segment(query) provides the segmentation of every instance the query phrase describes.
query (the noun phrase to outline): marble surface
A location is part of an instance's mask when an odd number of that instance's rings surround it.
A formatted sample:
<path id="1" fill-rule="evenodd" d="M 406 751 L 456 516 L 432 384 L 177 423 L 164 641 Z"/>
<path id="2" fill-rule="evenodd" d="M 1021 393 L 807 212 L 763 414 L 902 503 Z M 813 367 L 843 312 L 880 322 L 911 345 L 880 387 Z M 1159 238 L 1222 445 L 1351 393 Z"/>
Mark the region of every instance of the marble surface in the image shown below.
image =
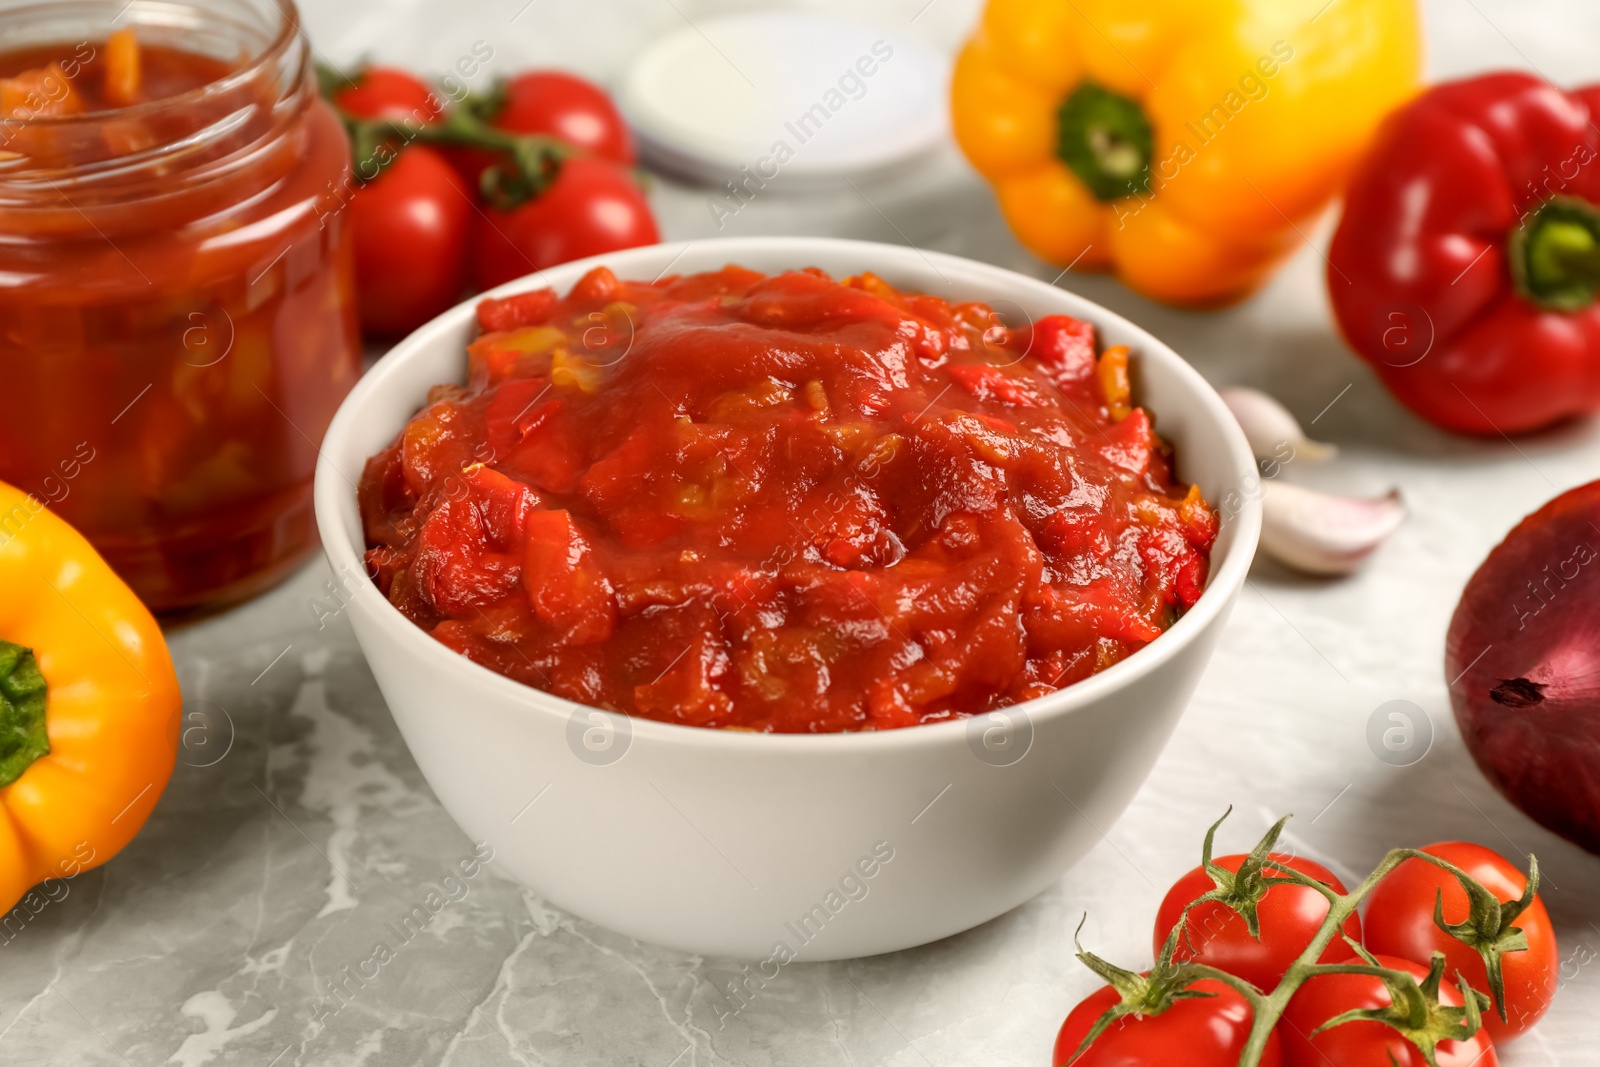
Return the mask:
<path id="1" fill-rule="evenodd" d="M 140 837 L 113 862 L 79 878 L 0 947 L 0 1059 L 8 1064 L 145 1065 L 435 1064 L 827 1065 L 1043 1064 L 1063 1013 L 1097 984 L 1071 957 L 1071 931 L 1086 912 L 1085 944 L 1132 965 L 1147 960 L 1149 925 L 1164 886 L 1196 861 L 1204 826 L 1234 804 L 1223 846 L 1245 848 L 1280 813 L 1295 812 L 1288 839 L 1343 874 L 1363 874 L 1390 845 L 1459 837 L 1540 857 L 1565 962 L 1562 987 L 1547 1022 L 1501 1057 L 1511 1067 L 1595 1064 L 1600 1017 L 1600 862 L 1537 828 L 1488 788 L 1463 750 L 1450 714 L 1441 665 L 1444 630 L 1462 584 L 1489 548 L 1529 509 L 1600 472 L 1600 429 L 1588 424 L 1517 442 L 1453 440 L 1424 426 L 1396 405 L 1331 333 L 1320 280 L 1326 226 L 1266 292 L 1225 314 L 1197 315 L 1156 308 L 1102 278 L 1060 280 L 1153 328 L 1219 385 L 1245 383 L 1273 391 L 1345 453 L 1338 467 L 1283 474 L 1361 491 L 1400 486 L 1413 515 L 1365 573 L 1344 582 L 1307 581 L 1259 560 L 1197 697 L 1148 784 L 1100 846 L 1046 893 L 986 926 L 920 949 L 854 962 L 793 965 L 736 1016 L 717 1022 L 737 966 L 634 943 L 556 910 L 483 865 L 430 793 L 390 719 L 318 560 L 282 587 L 229 614 L 170 634 L 194 725 L 171 785 Z M 343 62 L 362 53 L 442 67 L 480 38 L 494 41 L 505 66 L 561 59 L 605 78 L 648 36 L 726 4 L 553 0 L 306 0 L 307 20 L 321 51 Z M 904 177 L 839 194 L 762 195 L 721 232 L 808 232 L 910 242 L 1052 277 L 1007 237 L 985 188 L 951 155 Z M 1590 0 L 1438 0 L 1428 4 L 1433 72 L 1442 76 L 1495 66 L 1533 67 L 1567 82 L 1590 74 L 1600 12 Z M 1369 716 L 1386 700 L 1413 701 L 1432 725 L 1433 746 L 1417 764 L 1399 769 L 1376 759 L 1364 737 Z M 946 47 L 972 16 L 967 0 L 882 2 L 879 13 Z M 683 240 L 717 232 L 703 191 L 663 183 L 654 193 L 668 237 Z M 429 922 L 403 922 L 420 905 Z"/>

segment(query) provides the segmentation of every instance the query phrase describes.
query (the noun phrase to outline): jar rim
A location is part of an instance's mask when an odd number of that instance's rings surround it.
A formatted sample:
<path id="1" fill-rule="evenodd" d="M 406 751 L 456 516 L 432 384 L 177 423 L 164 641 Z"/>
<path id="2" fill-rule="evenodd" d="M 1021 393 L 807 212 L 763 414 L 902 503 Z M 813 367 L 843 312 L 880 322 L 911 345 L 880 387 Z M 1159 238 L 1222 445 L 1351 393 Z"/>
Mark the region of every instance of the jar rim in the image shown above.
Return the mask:
<path id="1" fill-rule="evenodd" d="M 278 32 L 260 51 L 245 63 L 218 79 L 172 95 L 119 108 L 112 108 L 61 115 L 33 115 L 0 119 L 12 128 L 54 128 L 69 129 L 77 125 L 105 122 L 108 116 L 123 118 L 137 118 L 158 113 L 166 109 L 183 107 L 210 96 L 220 95 L 242 87 L 263 73 L 266 68 L 279 62 L 300 37 L 302 24 L 295 0 L 271 0 L 271 5 L 279 14 Z M 41 0 L 37 3 L 7 9 L 4 16 L 23 15 L 32 10 L 58 10 L 58 0 Z M 128 0 L 113 20 L 140 8 L 140 0 Z M 205 10 L 191 0 L 182 0 L 182 6 Z M 106 6 L 112 6 L 116 0 L 107 0 Z"/>

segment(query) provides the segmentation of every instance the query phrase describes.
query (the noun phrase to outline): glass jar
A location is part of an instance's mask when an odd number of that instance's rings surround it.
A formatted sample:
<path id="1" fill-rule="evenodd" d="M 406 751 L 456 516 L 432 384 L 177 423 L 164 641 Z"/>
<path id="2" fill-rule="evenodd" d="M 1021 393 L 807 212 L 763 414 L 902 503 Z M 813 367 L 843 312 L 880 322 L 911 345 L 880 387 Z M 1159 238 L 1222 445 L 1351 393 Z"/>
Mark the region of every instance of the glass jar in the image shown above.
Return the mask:
<path id="1" fill-rule="evenodd" d="M 68 57 L 22 97 L 12 86 L 0 132 L 0 479 L 35 494 L 83 532 L 153 610 L 166 613 L 216 607 L 248 597 L 285 576 L 315 545 L 310 488 L 318 442 L 361 369 L 348 221 L 349 149 L 340 121 L 317 95 L 310 51 L 291 0 L 0 0 L 0 74 L 11 75 L 45 45 Z M 203 85 L 122 107 L 52 115 L 56 84 L 94 66 L 114 31 L 128 28 L 152 52 L 184 53 L 227 73 Z M 152 58 L 144 67 L 153 98 L 160 78 Z"/>

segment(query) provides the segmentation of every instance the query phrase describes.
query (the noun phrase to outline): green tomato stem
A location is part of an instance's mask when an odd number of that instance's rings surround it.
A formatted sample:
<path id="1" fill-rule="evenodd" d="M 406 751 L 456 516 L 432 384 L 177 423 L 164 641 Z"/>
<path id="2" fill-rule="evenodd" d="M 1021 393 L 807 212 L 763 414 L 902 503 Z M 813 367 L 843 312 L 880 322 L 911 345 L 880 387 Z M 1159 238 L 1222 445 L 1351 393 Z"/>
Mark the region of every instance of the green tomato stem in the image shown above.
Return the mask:
<path id="1" fill-rule="evenodd" d="M 1465 924 L 1448 925 L 1436 903 L 1434 923 L 1454 938 L 1479 950 L 1494 977 L 1500 953 L 1526 949 L 1521 930 L 1510 924 L 1535 900 L 1538 877 L 1537 859 L 1529 857 L 1528 887 L 1517 902 L 1497 903 L 1489 891 L 1456 866 L 1432 854 L 1410 848 L 1393 849 L 1352 892 L 1342 893 L 1271 857 L 1271 850 L 1285 823 L 1276 823 L 1236 872 L 1227 872 L 1212 863 L 1212 845 L 1220 820 L 1207 831 L 1201 863 L 1218 885 L 1199 900 L 1215 900 L 1234 910 L 1248 923 L 1252 936 L 1259 936 L 1253 917 L 1255 906 L 1275 882 L 1317 890 L 1330 905 L 1316 933 L 1270 994 L 1219 968 L 1192 960 L 1174 961 L 1174 952 L 1187 935 L 1188 907 L 1168 936 L 1152 969 L 1142 975 L 1122 969 L 1085 951 L 1074 936 L 1079 958 L 1120 993 L 1120 1001 L 1100 1016 L 1081 1044 L 1085 1049 L 1110 1026 L 1126 1016 L 1159 1016 L 1180 999 L 1210 995 L 1191 990 L 1195 981 L 1214 980 L 1234 991 L 1252 1007 L 1252 1022 L 1238 1067 L 1258 1067 L 1278 1022 L 1305 981 L 1318 975 L 1351 974 L 1376 978 L 1389 990 L 1391 1005 L 1381 1009 L 1354 1009 L 1325 1021 L 1318 1031 L 1362 1020 L 1376 1021 L 1397 1031 L 1432 1065 L 1440 1042 L 1468 1040 L 1482 1028 L 1481 1010 L 1501 997 L 1497 981 L 1493 1000 L 1456 976 L 1463 1003 L 1460 1007 L 1443 1005 L 1438 997 L 1447 962 L 1443 953 L 1435 951 L 1428 975 L 1419 983 L 1410 972 L 1383 967 L 1372 954 L 1351 940 L 1360 962 L 1321 964 L 1319 959 L 1371 891 L 1401 864 L 1415 858 L 1450 873 L 1467 893 L 1473 910 Z"/>
<path id="2" fill-rule="evenodd" d="M 1258 1067 L 1272 1033 L 1294 995 L 1309 978 L 1319 973 L 1342 973 L 1325 969 L 1343 965 L 1322 965 L 1317 962 L 1346 922 L 1376 885 L 1406 859 L 1417 853 L 1409 849 L 1396 849 L 1387 854 L 1375 870 L 1352 892 L 1341 895 L 1323 885 L 1330 907 L 1317 934 L 1288 970 L 1280 983 L 1272 992 L 1252 1001 L 1253 1013 L 1252 1029 L 1239 1062 L 1239 1067 Z M 1361 965 L 1364 973 L 1373 973 L 1375 969 Z"/>
<path id="3" fill-rule="evenodd" d="M 540 194 L 553 181 L 562 161 L 576 153 L 576 149 L 557 138 L 538 134 L 513 133 L 493 127 L 480 108 L 456 106 L 433 123 L 410 119 L 370 119 L 349 114 L 336 106 L 345 125 L 351 145 L 356 180 L 364 185 L 375 180 L 413 143 L 480 150 L 504 157 L 483 172 L 481 194 L 495 207 L 508 210 Z"/>
<path id="4" fill-rule="evenodd" d="M 1309 978 L 1323 974 L 1363 974 L 1381 978 L 1393 972 L 1366 964 L 1321 964 L 1317 962 L 1344 924 L 1381 880 L 1409 858 L 1422 860 L 1456 875 L 1465 877 L 1464 872 L 1447 861 L 1420 850 L 1406 848 L 1391 850 L 1369 876 L 1350 893 L 1341 895 L 1330 888 L 1276 863 L 1268 864 L 1272 869 L 1291 875 L 1290 880 L 1318 889 L 1329 899 L 1330 907 L 1317 934 L 1287 971 L 1282 981 L 1272 992 L 1250 999 L 1253 1009 L 1252 1029 L 1238 1067 L 1258 1067 L 1270 1036 L 1294 995 Z"/>
<path id="5" fill-rule="evenodd" d="M 480 195 L 495 208 L 510 210 L 543 192 L 554 181 L 562 161 L 578 151 L 558 138 L 537 134 L 514 133 L 496 128 L 492 122 L 505 105 L 502 83 L 488 95 L 467 95 L 432 123 L 416 119 L 374 119 L 353 115 L 339 107 L 335 97 L 344 86 L 357 84 L 364 72 L 348 75 L 332 67 L 319 64 L 316 71 L 320 94 L 333 106 L 344 122 L 351 145 L 356 181 L 361 185 L 374 181 L 395 162 L 406 145 L 420 143 L 481 150 L 505 157 L 482 171 Z"/>
<path id="6" fill-rule="evenodd" d="M 1278 880 L 1289 881 L 1318 892 L 1331 902 L 1338 899 L 1340 895 L 1330 887 L 1294 868 L 1269 860 L 1264 867 L 1279 876 Z"/>

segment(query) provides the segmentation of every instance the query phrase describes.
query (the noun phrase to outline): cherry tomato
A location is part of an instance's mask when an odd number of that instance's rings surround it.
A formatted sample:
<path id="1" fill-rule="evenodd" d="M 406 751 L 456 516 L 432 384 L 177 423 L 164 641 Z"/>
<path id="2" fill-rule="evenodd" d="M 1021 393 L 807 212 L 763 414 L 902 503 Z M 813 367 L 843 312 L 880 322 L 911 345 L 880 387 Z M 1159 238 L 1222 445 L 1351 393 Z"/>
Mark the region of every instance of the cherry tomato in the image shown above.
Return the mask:
<path id="1" fill-rule="evenodd" d="M 1278 1024 L 1285 1067 L 1425 1067 L 1426 1061 L 1420 1050 L 1389 1026 L 1372 1020 L 1345 1023 L 1309 1038 L 1322 1023 L 1348 1010 L 1387 1007 L 1391 1002 L 1390 994 L 1379 978 L 1363 975 L 1324 975 L 1309 978 L 1290 1002 Z M 1497 1067 L 1498 1061 L 1488 1034 L 1481 1030 L 1469 1042 L 1441 1041 L 1436 1050 L 1438 1067 Z M 1377 955 L 1380 966 L 1412 974 L 1419 982 L 1427 976 L 1427 969 L 1404 959 Z M 1444 982 L 1440 990 L 1441 1004 L 1461 1006 L 1460 991 Z"/>
<path id="2" fill-rule="evenodd" d="M 371 67 L 356 76 L 354 85 L 337 90 L 331 97 L 336 106 L 356 118 L 402 120 L 413 117 L 422 122 L 436 121 L 443 113 L 442 102 L 427 84 L 406 71 L 388 67 Z"/>
<path id="3" fill-rule="evenodd" d="M 648 202 L 626 171 L 604 159 L 576 157 L 564 161 L 555 180 L 539 196 L 509 211 L 487 209 L 477 222 L 473 268 L 478 287 L 488 289 L 539 269 L 588 256 L 657 242 L 660 238 Z"/>
<path id="4" fill-rule="evenodd" d="M 1126 1016 L 1107 1028 L 1076 1061 L 1071 1058 L 1097 1019 L 1118 1002 L 1119 994 L 1108 985 L 1076 1005 L 1061 1026 L 1054 1048 L 1053 1067 L 1151 1067 L 1235 1067 L 1247 1041 L 1253 1012 L 1243 997 L 1223 983 L 1203 979 L 1192 986 L 1193 990 L 1216 995 L 1176 1001 L 1161 1015 Z M 1278 1035 L 1274 1032 L 1263 1051 L 1259 1067 L 1279 1067 L 1282 1062 Z"/>
<path id="5" fill-rule="evenodd" d="M 406 333 L 453 305 L 462 296 L 474 206 L 457 173 L 440 154 L 427 146 L 412 144 L 372 182 L 356 189 L 350 205 L 360 317 L 363 330 L 372 335 L 396 335 Z"/>
<path id="6" fill-rule="evenodd" d="M 505 88 L 505 104 L 492 122 L 495 127 L 511 132 L 550 135 L 595 155 L 625 166 L 633 166 L 636 156 L 631 134 L 608 94 L 599 86 L 568 73 L 548 70 L 527 72 L 510 79 Z"/>
<path id="7" fill-rule="evenodd" d="M 632 135 L 608 94 L 601 87 L 571 74 L 545 69 L 517 75 L 501 87 L 504 97 L 499 111 L 489 121 L 493 127 L 512 133 L 540 134 L 556 138 L 585 152 L 630 168 L 637 161 Z M 475 148 L 456 148 L 448 156 L 473 188 L 480 188 L 482 172 L 501 158 L 497 153 Z"/>
<path id="8" fill-rule="evenodd" d="M 1367 899 L 1366 944 L 1372 951 L 1427 964 L 1435 950 L 1443 952 L 1447 960 L 1446 981 L 1453 982 L 1459 970 L 1475 990 L 1490 992 L 1485 965 L 1478 953 L 1437 926 L 1434 921 L 1435 896 L 1442 891 L 1444 921 L 1457 924 L 1468 919 L 1470 901 L 1453 875 L 1422 860 L 1407 860 L 1382 880 Z M 1505 953 L 1501 958 L 1508 1020 L 1502 1023 L 1497 1007 L 1484 1011 L 1484 1024 L 1496 1042 L 1502 1044 L 1521 1034 L 1543 1015 L 1553 999 L 1558 980 L 1559 951 L 1546 905 L 1536 896 L 1529 908 L 1512 923 L 1526 934 L 1528 950 Z M 1503 902 L 1519 899 L 1528 884 L 1522 872 L 1496 852 L 1475 843 L 1450 842 L 1431 845 L 1421 850 L 1450 862 L 1470 875 Z"/>
<path id="9" fill-rule="evenodd" d="M 1328 910 L 1328 901 L 1314 889 L 1290 884 L 1271 885 L 1257 905 L 1260 939 L 1252 937 L 1242 916 L 1219 901 L 1206 902 L 1189 911 L 1187 937 L 1180 939 L 1174 959 L 1195 959 L 1245 979 L 1266 993 L 1275 988 L 1292 962 L 1304 951 L 1320 928 Z M 1153 940 L 1157 955 L 1188 904 L 1214 888 L 1214 883 L 1203 867 L 1196 867 L 1177 881 L 1165 897 L 1158 911 Z M 1327 869 L 1306 858 L 1273 853 L 1270 858 L 1309 876 L 1342 894 L 1347 888 Z M 1319 958 L 1323 963 L 1356 959 L 1354 951 L 1337 936 Z M 1215 858 L 1216 865 L 1236 873 L 1246 856 L 1240 854 Z M 1361 936 L 1361 921 L 1352 913 L 1341 931 L 1359 943 Z"/>

